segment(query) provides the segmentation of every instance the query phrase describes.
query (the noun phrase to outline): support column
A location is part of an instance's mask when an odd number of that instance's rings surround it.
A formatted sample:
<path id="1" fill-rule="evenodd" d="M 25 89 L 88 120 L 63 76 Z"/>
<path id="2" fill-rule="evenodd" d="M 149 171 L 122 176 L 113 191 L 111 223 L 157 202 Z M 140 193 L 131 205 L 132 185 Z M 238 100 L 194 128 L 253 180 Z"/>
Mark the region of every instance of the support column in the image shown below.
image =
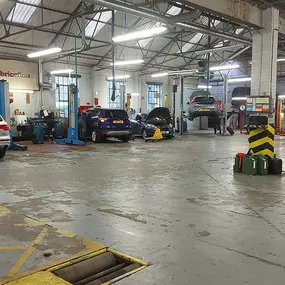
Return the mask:
<path id="1" fill-rule="evenodd" d="M 251 75 L 252 79 L 251 86 L 251 96 L 268 96 L 272 97 L 272 103 L 275 104 L 276 98 L 277 67 L 277 59 L 278 39 L 279 17 L 279 11 L 273 8 L 269 8 L 263 12 L 263 23 L 264 29 L 254 32 L 253 37 L 252 60 L 252 70 Z"/>

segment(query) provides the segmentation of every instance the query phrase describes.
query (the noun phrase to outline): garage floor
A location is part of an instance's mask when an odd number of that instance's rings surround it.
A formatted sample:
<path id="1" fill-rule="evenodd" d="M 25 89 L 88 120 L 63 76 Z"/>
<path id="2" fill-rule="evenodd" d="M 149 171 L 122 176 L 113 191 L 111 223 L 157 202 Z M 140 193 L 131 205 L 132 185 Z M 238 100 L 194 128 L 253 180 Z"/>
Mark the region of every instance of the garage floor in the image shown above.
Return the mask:
<path id="1" fill-rule="evenodd" d="M 233 285 L 248 284 L 270 285 L 284 284 L 285 276 L 285 196 L 284 177 L 252 177 L 232 174 L 233 155 L 238 152 L 247 150 L 247 138 L 244 134 L 231 137 L 222 137 L 202 132 L 167 141 L 147 143 L 139 139 L 128 144 L 112 142 L 98 145 L 96 150 L 81 152 L 77 151 L 46 154 L 19 152 L 9 152 L 6 158 L 0 162 L 0 205 L 5 206 L 17 213 L 26 215 L 112 247 L 124 253 L 150 261 L 154 265 L 118 283 L 122 285 L 139 284 L 220 284 L 229 284 Z M 277 138 L 277 152 L 280 158 L 284 158 L 285 139 Z"/>

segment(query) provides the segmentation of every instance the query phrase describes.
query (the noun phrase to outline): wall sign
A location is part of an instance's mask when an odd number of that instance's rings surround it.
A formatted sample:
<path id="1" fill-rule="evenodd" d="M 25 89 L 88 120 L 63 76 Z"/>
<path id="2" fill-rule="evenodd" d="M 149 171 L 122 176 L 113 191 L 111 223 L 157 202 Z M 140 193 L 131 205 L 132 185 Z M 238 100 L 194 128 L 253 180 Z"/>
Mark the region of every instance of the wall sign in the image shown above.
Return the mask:
<path id="1" fill-rule="evenodd" d="M 32 90 L 39 90 L 39 80 L 38 65 L 37 63 L 11 60 L 0 59 L 0 80 L 6 80 L 9 84 L 9 89 Z"/>

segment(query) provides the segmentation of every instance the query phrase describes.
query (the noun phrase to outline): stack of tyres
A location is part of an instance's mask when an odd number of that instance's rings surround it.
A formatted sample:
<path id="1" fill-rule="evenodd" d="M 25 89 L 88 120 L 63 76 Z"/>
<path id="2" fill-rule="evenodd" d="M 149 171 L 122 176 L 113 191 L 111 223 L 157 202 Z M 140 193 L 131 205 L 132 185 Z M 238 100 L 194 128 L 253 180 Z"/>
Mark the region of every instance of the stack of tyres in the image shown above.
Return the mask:
<path id="1" fill-rule="evenodd" d="M 256 175 L 257 173 L 257 164 L 256 159 L 252 156 L 246 155 L 245 157 L 244 155 L 242 166 L 242 172 L 243 174 L 252 175 Z"/>

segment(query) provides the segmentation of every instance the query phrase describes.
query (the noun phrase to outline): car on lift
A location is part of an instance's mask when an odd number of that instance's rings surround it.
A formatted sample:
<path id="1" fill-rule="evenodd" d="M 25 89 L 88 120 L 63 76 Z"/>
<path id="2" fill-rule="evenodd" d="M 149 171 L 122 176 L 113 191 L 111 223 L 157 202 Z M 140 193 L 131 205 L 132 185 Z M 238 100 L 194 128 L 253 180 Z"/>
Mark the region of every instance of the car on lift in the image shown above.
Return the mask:
<path id="1" fill-rule="evenodd" d="M 187 103 L 189 105 L 188 112 L 188 120 L 193 121 L 195 117 L 196 118 L 202 116 L 217 116 L 221 115 L 221 113 L 218 102 L 213 96 L 197 96 L 192 99 L 192 101 Z"/>
<path id="2" fill-rule="evenodd" d="M 173 121 L 171 117 L 169 109 L 164 107 L 159 107 L 152 110 L 149 114 L 141 113 L 133 114 L 131 118 L 132 132 L 133 136 L 141 136 L 144 138 L 152 137 L 154 135 L 156 128 L 160 128 L 163 138 L 173 138 L 174 134 L 174 130 Z"/>
<path id="3" fill-rule="evenodd" d="M 79 118 L 79 134 L 83 133 L 80 130 L 80 126 L 86 129 L 86 132 L 83 139 L 90 137 L 94 143 L 99 142 L 105 141 L 109 137 L 114 137 L 119 139 L 124 142 L 128 142 L 131 137 L 131 124 L 126 111 L 121 109 L 106 109 L 98 107 L 99 108 L 91 108 L 87 110 L 87 114 Z M 80 138 L 82 139 L 82 137 L 80 134 Z"/>
<path id="4" fill-rule="evenodd" d="M 1 115 L 0 116 L 0 158 L 2 158 L 5 156 L 7 148 L 9 147 L 10 143 L 10 137 L 8 124 L 5 121 Z"/>

